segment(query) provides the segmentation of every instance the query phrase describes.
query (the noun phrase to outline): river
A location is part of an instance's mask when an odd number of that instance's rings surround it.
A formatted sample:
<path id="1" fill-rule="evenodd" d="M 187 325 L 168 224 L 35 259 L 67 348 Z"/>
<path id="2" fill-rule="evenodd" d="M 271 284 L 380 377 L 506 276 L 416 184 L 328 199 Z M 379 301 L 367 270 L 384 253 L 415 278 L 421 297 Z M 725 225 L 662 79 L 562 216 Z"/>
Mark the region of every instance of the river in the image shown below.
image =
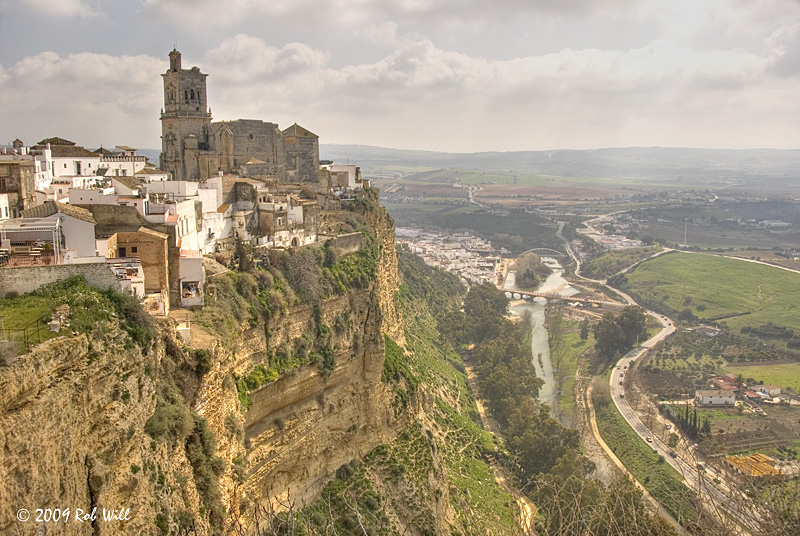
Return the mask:
<path id="1" fill-rule="evenodd" d="M 544 380 L 544 384 L 540 390 L 538 399 L 552 408 L 556 407 L 558 396 L 556 389 L 550 354 L 549 338 L 545 322 L 545 311 L 546 299 L 536 297 L 533 302 L 527 302 L 512 306 L 510 310 L 512 316 L 522 317 L 526 311 L 530 311 L 531 333 L 531 348 L 536 375 Z M 554 270 L 537 290 L 543 292 L 554 293 L 566 297 L 578 294 L 578 290 L 570 286 L 568 281 L 563 276 L 563 269 L 555 259 L 543 257 L 542 262 Z M 512 289 L 517 289 L 513 272 L 509 272 L 505 287 Z"/>

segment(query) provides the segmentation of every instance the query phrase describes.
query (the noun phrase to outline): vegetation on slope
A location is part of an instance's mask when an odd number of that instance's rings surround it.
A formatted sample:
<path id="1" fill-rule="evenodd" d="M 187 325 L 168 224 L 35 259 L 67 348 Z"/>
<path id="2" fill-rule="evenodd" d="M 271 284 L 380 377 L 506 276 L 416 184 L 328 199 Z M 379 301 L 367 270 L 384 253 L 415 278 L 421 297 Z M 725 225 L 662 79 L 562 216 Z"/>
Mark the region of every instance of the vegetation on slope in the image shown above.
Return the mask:
<path id="1" fill-rule="evenodd" d="M 609 251 L 581 264 L 581 275 L 591 279 L 604 279 L 610 277 L 636 263 L 645 259 L 661 250 L 661 247 L 649 247 L 645 248 L 639 248 Z"/>
<path id="2" fill-rule="evenodd" d="M 464 321 L 467 325 L 489 324 L 492 328 L 468 332 L 467 339 L 461 342 L 476 344 L 471 357 L 476 363 L 482 396 L 487 399 L 504 435 L 511 455 L 509 467 L 515 472 L 521 486 L 537 504 L 540 513 L 535 522 L 540 533 L 561 535 L 574 534 L 670 534 L 671 530 L 659 519 L 646 515 L 642 496 L 628 480 L 620 479 L 608 488 L 590 477 L 595 466 L 579 452 L 579 437 L 576 431 L 564 428 L 550 416 L 550 410 L 535 399 L 540 382 L 533 373 L 529 348 L 525 348 L 526 361 L 520 361 L 523 351 L 519 341 L 524 340 L 519 330 L 527 324 L 515 325 L 504 317 L 507 301 L 502 292 L 490 285 L 473 286 L 465 300 Z"/>
<path id="3" fill-rule="evenodd" d="M 463 288 L 456 277 L 426 266 L 422 260 L 402 248 L 399 252 L 399 268 L 403 281 L 398 295 L 406 322 L 406 352 L 386 337 L 386 356 L 382 380 L 395 390 L 395 411 L 402 411 L 410 401 L 431 400 L 425 417 L 409 425 L 390 443 L 378 446 L 363 459 L 346 464 L 337 473 L 337 478 L 327 486 L 320 501 L 292 515 L 272 516 L 306 534 L 364 534 L 439 534 L 515 534 L 513 499 L 498 487 L 486 458 L 499 450 L 491 436 L 480 427 L 476 406 L 468 387 L 463 365 L 450 342 L 439 331 L 440 322 L 449 318 L 458 308 Z"/>
<path id="4" fill-rule="evenodd" d="M 4 357 L 10 357 L 26 350 L 25 344 L 37 344 L 52 337 L 61 336 L 64 332 L 52 332 L 46 327 L 56 309 L 62 305 L 69 305 L 69 319 L 68 332 L 85 333 L 108 333 L 111 325 L 118 323 L 129 336 L 125 347 L 139 346 L 145 354 L 150 350 L 155 330 L 152 318 L 140 306 L 134 297 L 111 290 L 101 291 L 88 285 L 83 276 L 74 276 L 41 287 L 36 291 L 21 296 L 11 293 L 0 300 L 0 316 L 4 338 L 8 338 L 0 349 Z"/>

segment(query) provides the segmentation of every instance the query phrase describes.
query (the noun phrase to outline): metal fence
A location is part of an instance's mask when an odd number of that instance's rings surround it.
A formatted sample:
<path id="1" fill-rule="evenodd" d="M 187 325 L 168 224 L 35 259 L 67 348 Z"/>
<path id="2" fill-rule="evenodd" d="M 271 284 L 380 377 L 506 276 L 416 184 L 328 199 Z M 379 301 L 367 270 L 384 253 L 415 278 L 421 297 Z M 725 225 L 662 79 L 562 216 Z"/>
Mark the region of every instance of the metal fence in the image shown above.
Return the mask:
<path id="1" fill-rule="evenodd" d="M 0 348 L 7 354 L 18 355 L 29 350 L 49 337 L 49 330 L 46 322 L 42 319 L 37 319 L 25 325 L 21 325 L 17 322 L 1 317 L 0 318 Z"/>

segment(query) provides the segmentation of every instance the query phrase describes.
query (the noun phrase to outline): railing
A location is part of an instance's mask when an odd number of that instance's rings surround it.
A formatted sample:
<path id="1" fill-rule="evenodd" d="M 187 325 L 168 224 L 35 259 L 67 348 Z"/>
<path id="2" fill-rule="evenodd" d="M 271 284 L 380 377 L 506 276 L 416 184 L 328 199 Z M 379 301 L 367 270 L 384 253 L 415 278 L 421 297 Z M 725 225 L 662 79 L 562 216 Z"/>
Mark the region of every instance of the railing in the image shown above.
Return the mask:
<path id="1" fill-rule="evenodd" d="M 7 319 L 0 317 L 0 345 L 13 352 L 18 355 L 24 351 L 29 351 L 34 346 L 47 339 L 49 334 L 49 329 L 43 319 L 37 319 L 24 326 L 13 325 L 8 323 Z"/>

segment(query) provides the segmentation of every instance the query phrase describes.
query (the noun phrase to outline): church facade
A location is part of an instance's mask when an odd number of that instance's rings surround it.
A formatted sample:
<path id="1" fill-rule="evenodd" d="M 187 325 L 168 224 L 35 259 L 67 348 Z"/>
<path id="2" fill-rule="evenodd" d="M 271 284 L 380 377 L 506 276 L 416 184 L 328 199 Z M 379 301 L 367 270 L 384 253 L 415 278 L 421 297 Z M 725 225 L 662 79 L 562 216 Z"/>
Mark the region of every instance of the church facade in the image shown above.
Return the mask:
<path id="1" fill-rule="evenodd" d="M 196 67 L 182 69 L 180 52 L 174 49 L 169 54 L 170 62 L 169 69 L 162 75 L 164 86 L 164 106 L 161 114 L 162 132 L 162 152 L 160 156 L 161 169 L 172 174 L 173 180 L 200 181 L 223 173 L 243 176 L 279 183 L 306 183 L 318 181 L 319 165 L 319 137 L 296 124 L 282 131 L 277 124 L 258 120 L 212 121 L 211 112 L 207 102 L 206 81 L 207 76 Z"/>

